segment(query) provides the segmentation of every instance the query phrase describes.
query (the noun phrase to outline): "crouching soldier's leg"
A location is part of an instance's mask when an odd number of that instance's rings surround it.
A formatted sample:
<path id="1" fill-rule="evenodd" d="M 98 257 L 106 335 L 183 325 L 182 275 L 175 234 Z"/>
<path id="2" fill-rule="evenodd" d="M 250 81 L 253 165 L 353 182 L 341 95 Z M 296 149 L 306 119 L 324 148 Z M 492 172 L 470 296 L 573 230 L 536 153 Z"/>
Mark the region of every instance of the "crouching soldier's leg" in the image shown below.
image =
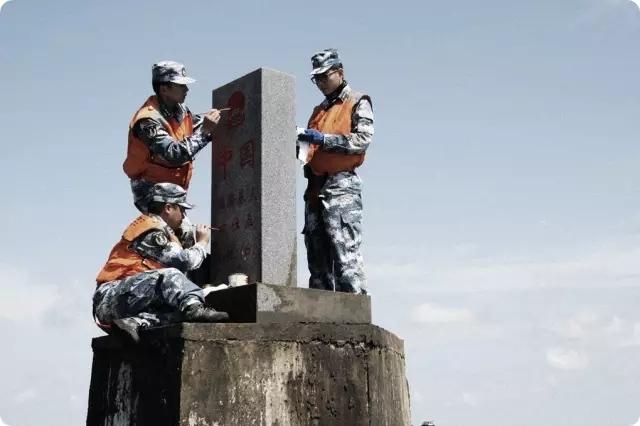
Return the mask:
<path id="1" fill-rule="evenodd" d="M 214 322 L 228 319 L 228 315 L 223 312 L 218 312 L 211 308 L 204 307 L 204 296 L 201 288 L 192 282 L 181 272 L 173 267 L 144 272 L 128 277 L 122 280 L 104 283 L 97 288 L 93 300 L 95 315 L 100 324 L 107 324 L 116 330 L 122 331 L 134 340 L 138 341 L 138 330 L 150 326 L 182 321 L 205 322 Z"/>

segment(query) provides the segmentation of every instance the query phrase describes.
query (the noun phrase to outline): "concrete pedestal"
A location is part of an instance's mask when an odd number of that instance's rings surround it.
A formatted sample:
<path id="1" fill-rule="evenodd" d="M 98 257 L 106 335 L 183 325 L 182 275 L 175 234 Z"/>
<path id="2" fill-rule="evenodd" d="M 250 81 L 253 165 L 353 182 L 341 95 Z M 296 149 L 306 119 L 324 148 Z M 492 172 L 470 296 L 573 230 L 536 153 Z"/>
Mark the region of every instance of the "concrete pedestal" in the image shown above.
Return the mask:
<path id="1" fill-rule="evenodd" d="M 369 296 L 312 289 L 307 289 L 259 283 L 226 289 L 210 293 L 206 298 L 206 304 L 220 311 L 228 312 L 231 322 L 238 323 L 250 322 L 267 323 L 280 323 L 303 322 L 316 323 L 327 322 L 347 324 L 371 324 L 371 300 Z"/>
<path id="2" fill-rule="evenodd" d="M 141 345 L 122 347 L 112 336 L 93 339 L 94 356 L 87 425 L 280 425 L 403 425 L 410 425 L 409 398 L 406 380 L 402 341 L 389 332 L 370 324 L 292 323 L 201 324 L 184 323 L 150 330 L 143 332 Z"/>

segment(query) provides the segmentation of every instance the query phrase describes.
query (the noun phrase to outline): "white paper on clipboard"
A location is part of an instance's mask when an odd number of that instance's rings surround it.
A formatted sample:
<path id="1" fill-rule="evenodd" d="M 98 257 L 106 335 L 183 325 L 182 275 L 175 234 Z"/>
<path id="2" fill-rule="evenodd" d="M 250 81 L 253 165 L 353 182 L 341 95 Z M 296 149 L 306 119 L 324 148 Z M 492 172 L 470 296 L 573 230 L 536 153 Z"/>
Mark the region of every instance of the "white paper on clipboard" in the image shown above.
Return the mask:
<path id="1" fill-rule="evenodd" d="M 297 141 L 297 148 L 296 150 L 297 154 L 297 158 L 303 166 L 308 163 L 311 150 L 310 143 L 305 141 L 298 140 Z M 304 133 L 305 128 L 300 127 L 296 127 L 297 137 Z"/>

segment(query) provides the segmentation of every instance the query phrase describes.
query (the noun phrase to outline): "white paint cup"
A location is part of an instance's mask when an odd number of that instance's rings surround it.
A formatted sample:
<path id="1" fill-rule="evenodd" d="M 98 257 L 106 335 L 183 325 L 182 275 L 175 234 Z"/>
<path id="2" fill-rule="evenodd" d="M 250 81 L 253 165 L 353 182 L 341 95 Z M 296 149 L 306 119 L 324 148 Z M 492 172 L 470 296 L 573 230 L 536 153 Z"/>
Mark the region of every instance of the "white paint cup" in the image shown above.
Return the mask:
<path id="1" fill-rule="evenodd" d="M 240 273 L 235 273 L 228 276 L 228 282 L 230 287 L 235 287 L 245 285 L 249 284 L 248 283 L 248 277 L 246 274 Z"/>

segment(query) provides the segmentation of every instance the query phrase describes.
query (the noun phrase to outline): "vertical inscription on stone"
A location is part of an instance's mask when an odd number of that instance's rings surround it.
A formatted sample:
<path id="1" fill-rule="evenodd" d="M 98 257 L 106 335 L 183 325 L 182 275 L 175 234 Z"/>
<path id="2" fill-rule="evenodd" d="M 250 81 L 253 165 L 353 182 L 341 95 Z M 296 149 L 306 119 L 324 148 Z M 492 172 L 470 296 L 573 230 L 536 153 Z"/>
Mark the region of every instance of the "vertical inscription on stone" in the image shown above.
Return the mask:
<path id="1" fill-rule="evenodd" d="M 213 108 L 230 108 L 223 113 L 213 144 L 212 209 L 212 224 L 222 230 L 213 234 L 212 253 L 212 282 L 216 284 L 226 282 L 229 274 L 240 272 L 248 275 L 249 282 L 262 282 L 295 286 L 295 241 L 296 237 L 295 214 L 295 180 L 296 172 L 295 157 L 294 81 L 291 76 L 273 70 L 259 69 L 213 91 Z"/>

